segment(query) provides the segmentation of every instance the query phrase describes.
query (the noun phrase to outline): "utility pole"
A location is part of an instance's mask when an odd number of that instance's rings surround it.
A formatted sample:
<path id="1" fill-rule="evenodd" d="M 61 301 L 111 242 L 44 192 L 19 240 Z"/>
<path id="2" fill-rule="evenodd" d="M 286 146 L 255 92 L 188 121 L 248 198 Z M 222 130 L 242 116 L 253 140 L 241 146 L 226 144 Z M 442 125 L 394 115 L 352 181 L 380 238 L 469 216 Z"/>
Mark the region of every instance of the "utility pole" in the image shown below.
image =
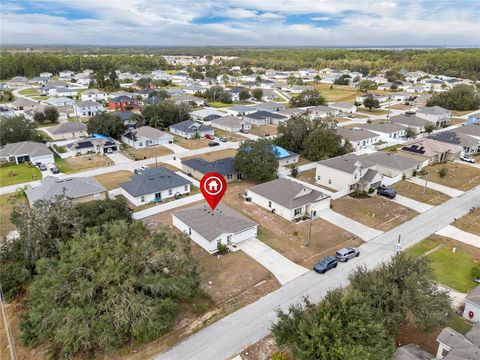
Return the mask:
<path id="1" fill-rule="evenodd" d="M 425 181 L 425 184 L 423 194 L 425 194 L 427 189 L 428 179 L 429 175 L 429 171 L 428 169 Z"/>
<path id="2" fill-rule="evenodd" d="M 401 236 L 400 233 L 398 237 L 397 244 L 395 246 L 395 253 L 398 254 L 402 252 L 401 241 Z"/>
<path id="3" fill-rule="evenodd" d="M 313 211 L 311 211 L 310 214 L 310 219 L 308 229 L 308 235 L 307 240 L 305 244 L 305 246 L 309 246 L 310 244 L 311 236 L 311 232 L 313 217 Z"/>

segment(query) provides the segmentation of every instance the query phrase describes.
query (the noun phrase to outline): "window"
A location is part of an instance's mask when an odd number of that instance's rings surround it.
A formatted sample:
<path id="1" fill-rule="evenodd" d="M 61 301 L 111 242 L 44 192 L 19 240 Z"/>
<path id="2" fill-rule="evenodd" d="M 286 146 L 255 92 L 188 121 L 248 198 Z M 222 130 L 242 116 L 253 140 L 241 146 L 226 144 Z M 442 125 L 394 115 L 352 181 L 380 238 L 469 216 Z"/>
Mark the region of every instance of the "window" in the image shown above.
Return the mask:
<path id="1" fill-rule="evenodd" d="M 231 180 L 233 178 L 233 174 L 228 174 L 227 176 L 227 180 Z"/>
<path id="2" fill-rule="evenodd" d="M 317 176 L 317 180 L 320 180 L 321 178 L 321 176 Z"/>
<path id="3" fill-rule="evenodd" d="M 143 196 L 141 196 L 140 200 L 142 201 L 140 202 L 145 202 L 145 197 Z"/>
<path id="4" fill-rule="evenodd" d="M 172 195 L 172 189 L 169 189 L 168 194 L 171 195 Z"/>
<path id="5" fill-rule="evenodd" d="M 186 185 L 185 184 L 184 189 L 185 192 L 188 191 L 188 185 Z"/>
<path id="6" fill-rule="evenodd" d="M 294 216 L 296 216 L 300 214 L 301 214 L 301 209 L 303 208 L 298 208 L 294 209 Z"/>
<path id="7" fill-rule="evenodd" d="M 221 239 L 217 239 L 217 245 L 221 244 Z"/>
<path id="8" fill-rule="evenodd" d="M 271 201 L 269 201 L 268 204 L 269 207 L 273 206 L 272 205 Z"/>
<path id="9" fill-rule="evenodd" d="M 332 180 L 330 178 L 328 181 L 329 184 L 332 184 Z"/>
<path id="10" fill-rule="evenodd" d="M 192 231 L 190 227 L 188 229 L 188 234 L 191 235 L 192 233 Z"/>

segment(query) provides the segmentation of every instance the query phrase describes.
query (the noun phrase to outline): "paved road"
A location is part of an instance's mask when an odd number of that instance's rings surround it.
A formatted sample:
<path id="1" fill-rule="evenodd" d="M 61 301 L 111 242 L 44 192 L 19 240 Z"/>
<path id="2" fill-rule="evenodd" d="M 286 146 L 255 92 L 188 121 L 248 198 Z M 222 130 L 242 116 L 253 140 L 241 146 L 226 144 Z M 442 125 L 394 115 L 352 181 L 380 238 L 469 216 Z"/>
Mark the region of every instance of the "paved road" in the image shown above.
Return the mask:
<path id="1" fill-rule="evenodd" d="M 295 279 L 273 292 L 196 333 L 166 352 L 155 357 L 156 360 L 221 360 L 229 358 L 241 352 L 245 347 L 258 341 L 269 333 L 269 328 L 276 318 L 275 308 L 287 309 L 290 304 L 298 302 L 306 295 L 313 301 L 320 301 L 330 289 L 347 286 L 349 273 L 358 265 L 363 265 L 370 269 L 391 258 L 397 239 L 401 235 L 403 248 L 413 245 L 467 213 L 472 206 L 480 206 L 480 186 L 460 196 L 452 199 L 422 214 L 392 230 L 361 246 L 361 256 L 340 266 L 324 275 L 320 275 L 309 272 Z"/>
<path id="2" fill-rule="evenodd" d="M 308 272 L 309 270 L 293 262 L 268 246 L 256 238 L 253 238 L 240 242 L 237 246 L 242 250 L 272 273 L 282 285 Z"/>

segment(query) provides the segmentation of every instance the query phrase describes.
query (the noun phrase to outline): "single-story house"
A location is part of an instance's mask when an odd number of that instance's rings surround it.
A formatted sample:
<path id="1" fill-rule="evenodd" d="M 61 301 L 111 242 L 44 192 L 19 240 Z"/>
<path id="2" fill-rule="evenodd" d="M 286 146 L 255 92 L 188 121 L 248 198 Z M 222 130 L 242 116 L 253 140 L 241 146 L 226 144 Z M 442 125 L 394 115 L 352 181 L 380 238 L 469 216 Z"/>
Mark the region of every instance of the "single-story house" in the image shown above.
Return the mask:
<path id="1" fill-rule="evenodd" d="M 261 103 L 257 105 L 253 106 L 258 110 L 261 111 L 276 112 L 280 112 L 286 109 L 285 105 L 280 103 L 271 102 L 267 102 L 265 103 Z"/>
<path id="2" fill-rule="evenodd" d="M 461 360 L 480 359 L 480 323 L 475 323 L 471 329 L 464 335 L 449 327 L 444 328 L 440 333 L 436 339 L 438 343 L 438 347 L 435 359 L 456 360 Z"/>
<path id="3" fill-rule="evenodd" d="M 214 129 L 210 127 L 200 123 L 191 120 L 187 120 L 170 126 L 169 129 L 171 133 L 178 135 L 187 139 L 198 137 L 202 138 L 208 135 L 214 136 Z"/>
<path id="4" fill-rule="evenodd" d="M 276 156 L 279 163 L 279 167 L 288 165 L 298 163 L 300 155 L 276 145 L 272 145 L 272 151 L 275 155 Z"/>
<path id="5" fill-rule="evenodd" d="M 226 115 L 211 121 L 210 125 L 213 127 L 218 128 L 225 131 L 232 132 L 237 132 L 243 130 L 247 130 L 247 131 L 251 129 L 251 124 L 243 119 L 243 118 L 230 115 Z"/>
<path id="6" fill-rule="evenodd" d="M 225 109 L 229 115 L 242 116 L 248 115 L 257 111 L 256 107 L 251 106 L 241 105 L 236 104 L 234 105 Z"/>
<path id="7" fill-rule="evenodd" d="M 86 101 L 81 101 L 75 104 L 74 106 L 74 110 L 75 116 L 84 117 L 90 117 L 95 115 L 101 112 L 105 111 L 104 107 L 99 103 L 95 101 L 88 100 Z"/>
<path id="8" fill-rule="evenodd" d="M 27 189 L 25 193 L 30 204 L 32 204 L 38 200 L 43 200 L 48 201 L 55 200 L 56 197 L 64 195 L 73 201 L 78 203 L 82 202 L 86 202 L 94 200 L 104 200 L 107 196 L 107 189 L 103 186 L 92 177 L 77 177 L 60 179 L 56 177 L 49 176 L 41 180 L 41 184 L 31 189 Z"/>
<path id="9" fill-rule="evenodd" d="M 388 141 L 401 138 L 405 136 L 407 128 L 398 124 L 390 122 L 386 122 L 380 121 L 382 122 L 377 122 L 361 124 L 356 126 L 357 128 L 364 129 L 377 134 L 380 136 L 381 140 Z"/>
<path id="10" fill-rule="evenodd" d="M 442 127 L 449 124 L 452 116 L 452 113 L 448 110 L 438 106 L 428 107 L 420 106 L 416 113 L 417 116 L 426 120 L 434 124 L 438 127 Z"/>
<path id="11" fill-rule="evenodd" d="M 480 136 L 475 136 L 467 132 L 472 129 L 467 126 L 461 126 L 463 127 L 456 128 L 452 130 L 444 131 L 433 134 L 429 136 L 429 138 L 440 141 L 461 146 L 463 148 L 463 152 L 468 155 L 473 154 L 480 152 Z M 480 125 L 470 125 L 472 126 L 476 126 L 480 127 Z"/>
<path id="12" fill-rule="evenodd" d="M 217 253 L 219 244 L 226 245 L 234 245 L 251 238 L 256 237 L 257 233 L 257 223 L 232 208 L 221 203 L 213 210 L 206 204 L 197 205 L 172 213 L 172 222 L 174 226 L 187 235 L 196 243 L 211 254 Z"/>
<path id="13" fill-rule="evenodd" d="M 382 182 L 382 175 L 378 172 L 373 164 L 364 160 L 361 156 L 354 154 L 346 154 L 346 155 L 335 157 L 317 162 L 315 180 L 319 185 L 339 191 L 351 192 L 356 191 L 362 192 L 367 191 L 371 188 L 376 188 L 380 186 Z"/>
<path id="14" fill-rule="evenodd" d="M 394 355 L 392 360 L 431 360 L 435 357 L 414 343 L 409 343 L 411 344 L 404 345 L 396 348 Z"/>
<path id="15" fill-rule="evenodd" d="M 217 119 L 225 115 L 226 115 L 226 113 L 222 111 L 210 108 L 204 108 L 206 109 L 202 109 L 190 112 L 191 119 L 195 121 L 204 122 L 209 122 L 213 120 Z"/>
<path id="16" fill-rule="evenodd" d="M 182 167 L 185 172 L 197 179 L 201 180 L 204 175 L 210 172 L 216 172 L 224 176 L 227 182 L 237 181 L 242 179 L 242 174 L 238 172 L 235 168 L 235 159 L 232 157 L 227 157 L 210 162 L 205 160 L 201 158 L 195 158 L 182 161 Z"/>
<path id="17" fill-rule="evenodd" d="M 321 106 L 315 106 L 308 108 L 308 115 L 311 120 L 315 120 L 321 118 L 325 118 L 331 116 L 336 116 L 340 114 L 340 110 L 337 109 L 329 106 L 319 105 Z"/>
<path id="18" fill-rule="evenodd" d="M 183 103 L 193 104 L 200 105 L 204 105 L 204 99 L 190 95 L 180 95 L 178 96 L 173 98 L 173 100 L 176 104 Z"/>
<path id="19" fill-rule="evenodd" d="M 91 89 L 86 91 L 81 94 L 81 100 L 84 101 L 89 101 L 87 100 L 93 101 L 97 101 L 106 100 L 107 96 L 105 95 L 107 94 L 96 89 Z"/>
<path id="20" fill-rule="evenodd" d="M 367 148 L 372 146 L 376 143 L 380 141 L 381 137 L 377 133 L 373 132 L 363 129 L 354 129 L 342 127 L 338 127 L 336 131 L 338 135 L 339 135 L 344 139 L 343 144 L 347 140 L 350 142 L 355 151 Z"/>
<path id="21" fill-rule="evenodd" d="M 22 141 L 24 142 L 11 143 L 7 144 L 0 148 L 0 161 L 13 162 L 13 161 L 18 164 L 28 161 L 34 164 L 38 162 L 44 164 L 54 164 L 54 155 L 50 149 L 44 144 L 30 141 Z"/>
<path id="22" fill-rule="evenodd" d="M 143 148 L 153 146 L 166 144 L 173 143 L 174 139 L 172 135 L 152 127 L 148 126 L 143 126 L 135 129 L 131 129 L 121 136 L 121 141 L 132 147 L 137 148 Z"/>
<path id="23" fill-rule="evenodd" d="M 412 177 L 414 173 L 419 171 L 428 164 L 428 161 L 424 159 L 414 158 L 400 154 L 384 152 L 375 152 L 375 153 L 363 155 L 362 160 L 374 165 L 376 170 L 385 176 L 393 178 L 393 177 L 405 175 L 406 179 Z"/>
<path id="24" fill-rule="evenodd" d="M 289 119 L 296 116 L 303 116 L 307 114 L 307 110 L 303 108 L 288 108 L 278 113 L 286 117 Z"/>
<path id="25" fill-rule="evenodd" d="M 288 118 L 278 113 L 271 112 L 261 110 L 263 111 L 258 111 L 249 114 L 244 117 L 246 121 L 258 126 L 272 124 L 277 124 L 280 122 L 286 121 Z"/>
<path id="26" fill-rule="evenodd" d="M 67 87 L 54 87 L 48 90 L 48 95 L 51 96 L 55 96 L 72 97 L 77 95 L 77 90 Z"/>
<path id="27" fill-rule="evenodd" d="M 422 139 L 414 140 L 402 146 L 399 150 L 402 155 L 411 156 L 428 160 L 428 164 L 433 164 L 458 159 L 463 149 L 461 146 L 439 141 L 429 138 L 424 138 Z"/>
<path id="28" fill-rule="evenodd" d="M 39 104 L 38 102 L 31 100 L 23 98 L 18 98 L 12 102 L 12 106 L 14 109 L 21 110 L 30 110 L 38 106 Z"/>
<path id="29" fill-rule="evenodd" d="M 87 136 L 87 127 L 85 123 L 79 122 L 64 122 L 54 127 L 47 129 L 51 137 L 55 140 L 69 139 L 73 139 Z"/>
<path id="30" fill-rule="evenodd" d="M 371 93 L 366 94 L 360 95 L 356 97 L 356 102 L 363 104 L 366 99 L 368 98 L 372 99 L 377 100 L 381 103 L 385 102 L 389 99 L 391 95 L 383 95 Z"/>
<path id="31" fill-rule="evenodd" d="M 337 102 L 339 103 L 330 104 L 329 107 L 339 110 L 342 113 L 351 113 L 349 114 L 357 113 L 357 108 L 354 104 L 346 102 Z"/>
<path id="32" fill-rule="evenodd" d="M 62 70 L 64 71 L 60 71 L 59 74 L 60 79 L 67 80 L 71 80 L 71 79 L 74 74 L 74 72 L 69 70 Z"/>
<path id="33" fill-rule="evenodd" d="M 129 181 L 119 184 L 121 190 L 121 194 L 126 197 L 129 202 L 136 206 L 154 202 L 159 202 L 166 199 L 181 195 L 189 194 L 191 182 L 185 178 L 163 167 L 147 169 L 140 173 L 131 177 Z"/>
<path id="34" fill-rule="evenodd" d="M 186 94 L 190 94 L 203 93 L 207 90 L 207 88 L 199 85 L 193 84 L 192 85 L 186 86 L 184 89 L 184 90 Z"/>
<path id="35" fill-rule="evenodd" d="M 411 128 L 415 130 L 417 134 L 425 131 L 425 127 L 427 124 L 431 124 L 429 121 L 419 117 L 415 115 L 399 114 L 401 115 L 394 116 L 390 118 L 390 122 L 404 126 L 407 128 Z"/>
<path id="36" fill-rule="evenodd" d="M 477 286 L 469 292 L 465 298 L 465 307 L 463 313 L 463 317 L 469 321 L 473 322 L 480 323 L 480 286 Z"/>
<path id="37" fill-rule="evenodd" d="M 75 105 L 75 101 L 69 98 L 65 97 L 52 97 L 47 100 L 47 103 L 52 106 L 73 106 Z"/>
<path id="38" fill-rule="evenodd" d="M 281 178 L 254 186 L 247 189 L 246 199 L 286 219 L 291 221 L 311 216 L 316 216 L 319 211 L 330 208 L 330 196 L 305 186 L 297 182 L 287 179 Z"/>
<path id="39" fill-rule="evenodd" d="M 78 140 L 66 145 L 70 156 L 85 155 L 83 154 L 96 153 L 102 155 L 111 152 L 118 151 L 119 149 L 120 143 L 113 139 L 105 137 L 99 136 L 96 136 Z"/>

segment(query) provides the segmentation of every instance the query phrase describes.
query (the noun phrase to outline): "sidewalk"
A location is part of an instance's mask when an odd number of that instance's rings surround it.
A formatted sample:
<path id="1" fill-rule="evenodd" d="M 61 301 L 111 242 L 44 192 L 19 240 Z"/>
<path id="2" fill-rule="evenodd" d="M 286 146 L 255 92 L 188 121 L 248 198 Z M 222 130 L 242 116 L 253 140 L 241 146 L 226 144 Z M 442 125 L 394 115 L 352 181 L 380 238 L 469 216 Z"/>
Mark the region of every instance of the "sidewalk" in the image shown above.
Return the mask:
<path id="1" fill-rule="evenodd" d="M 427 183 L 427 188 L 433 189 L 443 193 L 450 196 L 451 197 L 457 197 L 463 194 L 464 194 L 464 192 L 459 190 L 429 181 Z M 425 180 L 419 178 L 413 177 L 409 179 L 406 180 L 408 181 L 416 184 L 421 186 L 425 186 Z"/>
<path id="2" fill-rule="evenodd" d="M 268 246 L 256 238 L 252 238 L 236 244 L 238 247 L 255 260 L 271 272 L 278 280 L 282 285 L 310 271 L 309 270 L 293 262 Z"/>
<path id="3" fill-rule="evenodd" d="M 402 196 L 397 194 L 395 199 L 392 199 L 391 201 L 407 207 L 412 209 L 420 213 L 423 213 L 433 208 L 433 206 Z"/>
<path id="4" fill-rule="evenodd" d="M 336 212 L 330 209 L 328 209 L 320 212 L 317 216 L 349 232 L 359 237 L 365 241 L 369 241 L 378 236 L 384 233 L 383 231 L 377 230 L 369 227 Z"/>
<path id="5" fill-rule="evenodd" d="M 436 234 L 447 237 L 475 247 L 480 248 L 480 236 L 461 230 L 453 226 L 449 225 L 434 233 Z"/>

